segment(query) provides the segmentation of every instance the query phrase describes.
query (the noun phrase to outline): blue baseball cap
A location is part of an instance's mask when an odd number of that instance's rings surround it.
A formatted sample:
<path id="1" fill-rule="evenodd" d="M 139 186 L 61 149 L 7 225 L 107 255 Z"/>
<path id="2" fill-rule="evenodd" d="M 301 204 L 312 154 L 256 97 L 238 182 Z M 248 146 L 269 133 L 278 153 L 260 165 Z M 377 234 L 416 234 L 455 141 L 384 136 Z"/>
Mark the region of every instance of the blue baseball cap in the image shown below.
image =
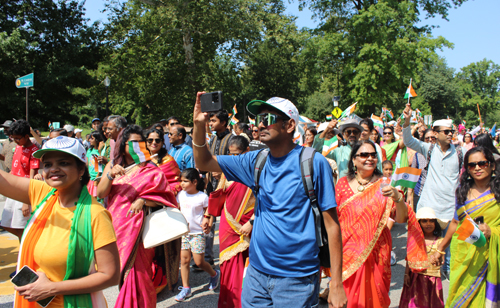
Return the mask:
<path id="1" fill-rule="evenodd" d="M 98 118 L 94 118 L 91 123 L 95 122 L 96 121 L 102 121 Z"/>

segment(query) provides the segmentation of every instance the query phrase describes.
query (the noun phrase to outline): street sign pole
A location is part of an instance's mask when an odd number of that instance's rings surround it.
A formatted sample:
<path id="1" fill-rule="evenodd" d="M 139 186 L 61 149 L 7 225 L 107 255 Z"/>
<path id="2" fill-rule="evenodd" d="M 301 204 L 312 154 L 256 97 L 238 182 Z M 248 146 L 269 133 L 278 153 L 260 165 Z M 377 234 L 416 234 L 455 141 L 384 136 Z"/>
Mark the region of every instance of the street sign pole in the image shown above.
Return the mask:
<path id="1" fill-rule="evenodd" d="M 20 77 L 16 79 L 16 87 L 19 88 L 23 88 L 23 86 L 26 90 L 26 121 L 28 121 L 28 103 L 29 87 L 33 87 L 34 85 L 34 73 L 32 73 L 27 75 Z"/>
<path id="2" fill-rule="evenodd" d="M 26 87 L 26 121 L 29 122 L 28 119 L 28 97 L 29 89 L 30 88 Z"/>

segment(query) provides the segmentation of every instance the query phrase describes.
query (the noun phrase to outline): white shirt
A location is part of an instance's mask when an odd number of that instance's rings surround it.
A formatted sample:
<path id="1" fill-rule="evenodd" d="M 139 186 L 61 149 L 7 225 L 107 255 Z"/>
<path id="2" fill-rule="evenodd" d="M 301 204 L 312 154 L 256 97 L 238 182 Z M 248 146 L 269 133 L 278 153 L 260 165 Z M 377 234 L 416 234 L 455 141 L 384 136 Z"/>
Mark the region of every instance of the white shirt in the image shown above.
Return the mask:
<path id="1" fill-rule="evenodd" d="M 194 194 L 189 194 L 182 190 L 178 193 L 177 198 L 178 204 L 180 205 L 180 209 L 182 213 L 188 222 L 190 231 L 189 234 L 202 234 L 203 232 L 201 226 L 203 220 L 204 208 L 208 208 L 208 202 L 209 198 L 205 193 L 201 192 Z"/>

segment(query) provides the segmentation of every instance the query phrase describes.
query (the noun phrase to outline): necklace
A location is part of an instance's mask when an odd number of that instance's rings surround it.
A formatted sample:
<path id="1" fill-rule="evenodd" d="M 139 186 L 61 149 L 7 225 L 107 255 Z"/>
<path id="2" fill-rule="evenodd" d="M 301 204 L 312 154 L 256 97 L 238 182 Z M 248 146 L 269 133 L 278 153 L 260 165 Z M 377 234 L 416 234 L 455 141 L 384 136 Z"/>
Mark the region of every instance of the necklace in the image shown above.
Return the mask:
<path id="1" fill-rule="evenodd" d="M 370 183 L 374 175 L 372 173 L 372 175 L 369 180 L 365 183 L 363 183 L 359 180 L 357 176 L 355 176 L 355 178 L 359 185 L 357 188 L 357 189 L 359 192 L 363 192 L 365 190 L 366 186 L 366 185 Z"/>
<path id="2" fill-rule="evenodd" d="M 438 238 L 437 235 L 434 240 L 428 249 L 427 248 L 426 246 L 426 248 L 427 254 L 431 252 L 432 248 L 436 242 Z M 427 242 L 426 245 L 427 246 Z"/>

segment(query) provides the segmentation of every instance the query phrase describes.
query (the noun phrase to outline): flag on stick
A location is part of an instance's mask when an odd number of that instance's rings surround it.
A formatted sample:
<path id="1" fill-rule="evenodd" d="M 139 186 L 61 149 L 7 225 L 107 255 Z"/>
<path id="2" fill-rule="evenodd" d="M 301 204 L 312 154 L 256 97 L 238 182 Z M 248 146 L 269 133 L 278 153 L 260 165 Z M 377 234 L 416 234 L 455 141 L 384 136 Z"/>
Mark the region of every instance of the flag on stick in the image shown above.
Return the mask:
<path id="1" fill-rule="evenodd" d="M 395 172 L 392 177 L 392 186 L 400 186 L 414 189 L 417 183 L 421 173 L 421 169 L 409 167 L 404 167 L 402 168 L 397 168 Z"/>
<path id="2" fill-rule="evenodd" d="M 230 124 L 233 125 L 239 123 L 239 120 L 233 115 L 230 120 Z"/>
<path id="3" fill-rule="evenodd" d="M 326 116 L 326 120 L 331 121 L 332 120 L 332 116 L 333 115 L 329 114 L 327 115 Z"/>
<path id="4" fill-rule="evenodd" d="M 408 99 L 414 97 L 418 96 L 417 95 L 415 91 L 412 86 L 411 81 L 412 81 L 410 78 L 410 84 L 405 94 L 404 99 Z"/>
<path id="5" fill-rule="evenodd" d="M 339 120 L 344 118 L 348 116 L 354 112 L 355 111 L 357 102 L 353 104 L 347 108 L 343 111 L 339 118 Z"/>
<path id="6" fill-rule="evenodd" d="M 328 154 L 336 148 L 337 148 L 339 144 L 338 142 L 338 138 L 335 136 L 329 140 L 325 140 L 322 150 L 322 155 L 326 157 Z"/>
<path id="7" fill-rule="evenodd" d="M 249 124 L 250 122 L 251 125 L 255 125 L 255 120 L 250 118 L 248 115 Z"/>
<path id="8" fill-rule="evenodd" d="M 235 116 L 237 113 L 236 103 L 233 107 L 232 111 Z"/>
<path id="9" fill-rule="evenodd" d="M 133 159 L 136 164 L 139 164 L 150 160 L 151 156 L 149 151 L 146 146 L 146 143 L 142 141 L 130 141 L 128 142 L 129 148 L 129 153 Z"/>
<path id="10" fill-rule="evenodd" d="M 417 117 L 418 118 L 422 118 L 422 113 L 421 112 L 418 108 L 416 109 L 415 110 Z"/>
<path id="11" fill-rule="evenodd" d="M 384 107 L 382 107 L 382 113 L 383 113 L 385 117 L 390 118 L 391 120 L 395 117 L 394 116 L 391 110 L 388 109 Z"/>
<path id="12" fill-rule="evenodd" d="M 460 227 L 456 231 L 458 235 L 458 239 L 474 245 L 477 247 L 483 247 L 486 243 L 486 239 L 482 231 L 478 227 L 471 217 L 467 213 Z"/>
<path id="13" fill-rule="evenodd" d="M 98 162 L 97 156 L 95 155 L 93 156 L 94 164 L 94 168 L 95 172 L 99 173 L 98 174 L 103 172 L 103 168 L 104 169 L 102 164 Z"/>
<path id="14" fill-rule="evenodd" d="M 372 120 L 375 128 L 382 136 L 383 134 L 383 129 L 384 125 L 382 120 L 381 118 L 377 116 L 372 114 L 371 116 L 371 120 Z"/>

